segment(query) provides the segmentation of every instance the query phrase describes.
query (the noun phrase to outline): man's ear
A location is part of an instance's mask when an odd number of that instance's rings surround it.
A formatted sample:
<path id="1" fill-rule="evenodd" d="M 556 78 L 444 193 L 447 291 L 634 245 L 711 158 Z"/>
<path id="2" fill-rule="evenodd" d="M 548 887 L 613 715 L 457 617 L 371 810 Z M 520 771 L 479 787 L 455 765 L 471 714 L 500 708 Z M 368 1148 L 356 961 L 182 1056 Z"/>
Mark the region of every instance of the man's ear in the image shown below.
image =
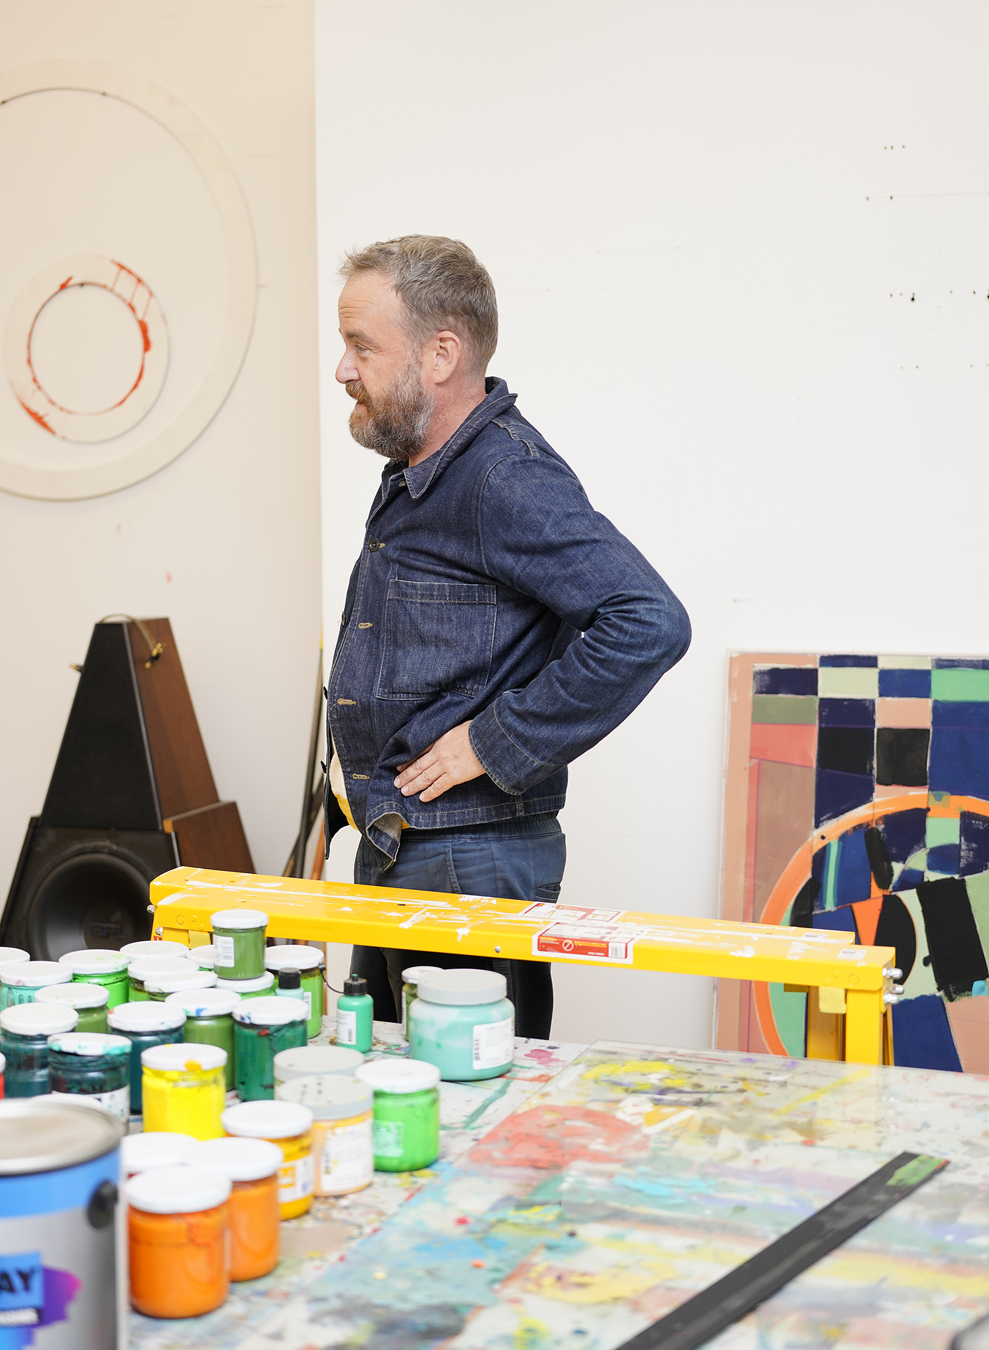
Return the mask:
<path id="1" fill-rule="evenodd" d="M 464 355 L 461 339 L 451 330 L 444 330 L 436 334 L 425 350 L 424 373 L 427 380 L 436 385 L 446 384 L 458 370 Z"/>

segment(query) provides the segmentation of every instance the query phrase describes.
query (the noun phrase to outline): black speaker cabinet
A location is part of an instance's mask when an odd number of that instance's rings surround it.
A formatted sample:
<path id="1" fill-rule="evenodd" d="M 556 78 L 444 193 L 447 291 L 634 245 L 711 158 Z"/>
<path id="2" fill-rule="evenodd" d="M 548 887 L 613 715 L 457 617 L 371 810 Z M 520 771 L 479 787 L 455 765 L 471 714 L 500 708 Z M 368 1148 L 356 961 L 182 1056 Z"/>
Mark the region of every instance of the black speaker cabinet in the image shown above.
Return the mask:
<path id="1" fill-rule="evenodd" d="M 100 623 L 95 626 L 42 813 L 30 821 L 0 924 L 0 944 L 26 948 L 35 959 L 56 959 L 67 951 L 86 947 L 117 948 L 150 935 L 149 882 L 179 864 L 242 872 L 255 870 L 235 802 L 219 801 L 168 619 Z"/>

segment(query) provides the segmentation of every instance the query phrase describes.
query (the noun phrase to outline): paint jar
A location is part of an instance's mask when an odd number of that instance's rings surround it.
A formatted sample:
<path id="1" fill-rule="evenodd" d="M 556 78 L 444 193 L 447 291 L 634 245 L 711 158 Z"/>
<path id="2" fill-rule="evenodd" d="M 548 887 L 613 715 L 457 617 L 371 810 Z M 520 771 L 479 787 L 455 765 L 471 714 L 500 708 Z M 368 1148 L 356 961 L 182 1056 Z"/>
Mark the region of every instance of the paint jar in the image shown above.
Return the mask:
<path id="1" fill-rule="evenodd" d="M 511 1068 L 514 1057 L 514 1006 L 506 997 L 505 976 L 493 971 L 466 969 L 450 969 L 423 976 L 418 983 L 418 996 L 409 1009 L 409 1052 L 411 1057 L 437 1065 L 442 1079 L 449 1081 L 469 1081 L 499 1076 Z"/>
<path id="2" fill-rule="evenodd" d="M 305 1005 L 298 1000 L 269 997 L 244 1000 L 233 1009 L 235 1053 L 235 1089 L 243 1102 L 272 1098 L 274 1094 L 274 1056 L 283 1050 L 305 1046 L 307 1041 Z"/>
<path id="3" fill-rule="evenodd" d="M 4 1079 L 6 1068 L 6 1057 L 0 1052 L 0 1100 L 4 1099 L 5 1086 Z"/>
<path id="4" fill-rule="evenodd" d="M 338 1045 L 366 1052 L 371 1050 L 373 1041 L 373 1000 L 367 993 L 367 981 L 362 977 L 353 974 L 344 981 L 344 993 L 337 998 L 336 1013 L 336 1040 Z"/>
<path id="5" fill-rule="evenodd" d="M 0 1012 L 0 1049 L 6 1057 L 5 1094 L 12 1098 L 46 1095 L 49 1091 L 48 1038 L 55 1034 L 75 1030 L 79 1015 L 70 1007 L 30 1003 L 9 1007 Z"/>
<path id="6" fill-rule="evenodd" d="M 278 1088 L 278 1099 L 307 1106 L 314 1115 L 312 1147 L 315 1194 L 319 1196 L 338 1196 L 362 1189 L 372 1182 L 374 1169 L 373 1126 L 374 1092 L 369 1086 L 353 1077 L 324 1077 L 312 1076 L 293 1079 Z"/>
<path id="7" fill-rule="evenodd" d="M 130 1110 L 129 1073 L 131 1044 L 125 1036 L 70 1033 L 51 1036 L 49 1043 L 49 1071 L 52 1096 L 58 1098 L 84 1098 L 91 1104 L 99 1105 L 125 1122 L 129 1121 Z"/>
<path id="8" fill-rule="evenodd" d="M 128 1000 L 129 994 L 127 970 L 131 959 L 117 951 L 94 949 L 84 949 L 68 953 L 59 958 L 59 963 L 69 967 L 74 981 L 95 984 L 107 989 L 108 995 L 108 1007 L 113 1007 Z"/>
<path id="9" fill-rule="evenodd" d="M 127 1182 L 131 1303 L 137 1311 L 155 1318 L 182 1318 L 196 1316 L 215 1310 L 225 1301 L 229 1287 L 229 1246 L 230 1234 L 229 1199 L 232 1182 L 220 1171 L 178 1165 L 142 1172 Z"/>
<path id="10" fill-rule="evenodd" d="M 142 1172 L 181 1165 L 188 1162 L 193 1151 L 200 1146 L 198 1141 L 190 1135 L 173 1132 L 156 1131 L 126 1135 L 122 1143 L 122 1172 L 125 1179 Z"/>
<path id="11" fill-rule="evenodd" d="M 279 1052 L 274 1059 L 274 1082 L 277 1096 L 279 1086 L 295 1078 L 313 1076 L 353 1076 L 355 1069 L 365 1062 L 365 1057 L 361 1052 L 331 1045 L 309 1045 Z"/>
<path id="12" fill-rule="evenodd" d="M 142 1090 L 144 1123 L 148 1130 L 184 1133 L 201 1140 L 222 1137 L 220 1118 L 226 1102 L 225 1068 L 227 1052 L 216 1046 L 204 1043 L 191 1045 L 173 1043 L 153 1047 L 142 1052 Z"/>
<path id="13" fill-rule="evenodd" d="M 252 980 L 227 980 L 217 977 L 215 987 L 221 989 L 238 994 L 244 1000 L 262 997 L 273 996 L 274 982 L 274 976 L 268 972 Z"/>
<path id="14" fill-rule="evenodd" d="M 72 971 L 58 962 L 30 960 L 9 965 L 0 970 L 0 1003 L 5 1007 L 33 1001 L 37 991 L 41 988 L 72 982 Z"/>
<path id="15" fill-rule="evenodd" d="M 145 979 L 164 978 L 170 975 L 181 975 L 196 970 L 186 958 L 156 957 L 142 957 L 131 962 L 128 971 L 130 990 L 129 1002 L 143 1001 L 149 998 L 145 988 Z"/>
<path id="16" fill-rule="evenodd" d="M 237 994 L 213 988 L 200 990 L 175 992 L 168 995 L 165 1002 L 185 1012 L 184 1043 L 204 1043 L 217 1046 L 227 1053 L 225 1077 L 227 1091 L 232 1090 L 234 1085 L 234 1026 L 231 1014 L 241 1000 Z"/>
<path id="17" fill-rule="evenodd" d="M 140 1115 L 143 1109 L 141 1056 L 145 1050 L 164 1044 L 182 1042 L 185 1015 L 182 1009 L 171 1005 L 146 1000 L 124 1003 L 108 1013 L 108 1023 L 111 1033 L 128 1038 L 130 1045 L 130 1074 L 131 1112 Z"/>
<path id="18" fill-rule="evenodd" d="M 0 980 L 2 980 L 2 973 L 5 966 L 23 963 L 30 960 L 30 955 L 27 951 L 14 947 L 0 947 Z M 2 983 L 0 983 L 0 1009 L 7 1005 L 4 1000 L 5 992 Z"/>
<path id="19" fill-rule="evenodd" d="M 307 1003 L 308 1039 L 318 1036 L 322 1028 L 323 1008 L 323 970 L 325 960 L 323 952 L 315 948 L 301 945 L 268 946 L 265 950 L 266 969 L 276 975 L 280 970 L 295 969 L 300 972 L 302 990 Z"/>
<path id="20" fill-rule="evenodd" d="M 420 975 L 435 973 L 443 968 L 422 965 L 408 968 L 402 972 L 402 996 L 401 1019 L 403 1037 L 408 1038 L 408 1010 L 411 1003 L 417 996 L 417 988 Z"/>
<path id="21" fill-rule="evenodd" d="M 222 1113 L 221 1122 L 227 1134 L 235 1137 L 265 1139 L 278 1145 L 284 1157 L 279 1172 L 279 1198 L 281 1219 L 291 1219 L 308 1211 L 312 1202 L 314 1180 L 311 1148 L 313 1115 L 309 1108 L 295 1103 L 276 1101 L 250 1101 L 229 1107 Z"/>
<path id="22" fill-rule="evenodd" d="M 224 1137 L 198 1144 L 190 1160 L 191 1165 L 217 1169 L 230 1178 L 232 1187 L 229 1203 L 231 1236 L 231 1279 L 236 1282 L 258 1278 L 273 1270 L 280 1256 L 280 1224 L 279 1173 L 284 1161 L 281 1147 L 264 1139 Z"/>
<path id="23" fill-rule="evenodd" d="M 247 980 L 259 977 L 265 970 L 265 933 L 270 917 L 262 911 L 247 909 L 230 909 L 216 912 L 210 916 L 214 951 L 214 969 L 218 977 L 228 980 Z"/>
<path id="24" fill-rule="evenodd" d="M 212 944 L 204 944 L 189 948 L 189 958 L 202 969 L 214 971 L 215 959 L 215 950 Z"/>
<path id="25" fill-rule="evenodd" d="M 56 985 L 38 990 L 34 1001 L 39 1004 L 66 1006 L 75 1009 L 78 1014 L 78 1022 L 75 1030 L 79 1032 L 104 1034 L 108 1031 L 107 1010 L 109 992 L 105 987 L 96 984 L 74 981 L 67 985 Z"/>
<path id="26" fill-rule="evenodd" d="M 120 1145 L 124 1124 L 105 1112 L 49 1097 L 7 1100 L 0 1104 L 0 1221 L 5 1278 L 9 1279 L 12 1265 L 26 1273 L 17 1282 L 28 1287 L 24 1301 L 4 1298 L 0 1345 L 52 1350 L 107 1350 L 127 1344 L 125 1276 L 118 1290 L 118 1270 L 123 1270 L 116 1221 Z M 20 1302 L 20 1317 L 10 1315 Z"/>
<path id="27" fill-rule="evenodd" d="M 189 973 L 174 975 L 148 977 L 145 981 L 145 991 L 151 1001 L 164 1001 L 171 994 L 188 990 L 199 990 L 216 987 L 216 977 L 213 972 L 192 968 Z M 193 962 L 187 962 L 188 966 L 193 967 Z"/>
<path id="28" fill-rule="evenodd" d="M 180 958 L 189 956 L 191 949 L 184 944 L 173 941 L 151 940 L 134 941 L 125 945 L 120 949 L 120 953 L 129 957 L 131 961 L 148 957 L 163 957 Z"/>
<path id="29" fill-rule="evenodd" d="M 439 1157 L 439 1071 L 436 1066 L 420 1061 L 391 1057 L 366 1063 L 357 1070 L 354 1077 L 374 1090 L 374 1123 L 373 1127 L 374 1163 L 376 1170 L 391 1172 L 412 1171 L 430 1166 Z"/>

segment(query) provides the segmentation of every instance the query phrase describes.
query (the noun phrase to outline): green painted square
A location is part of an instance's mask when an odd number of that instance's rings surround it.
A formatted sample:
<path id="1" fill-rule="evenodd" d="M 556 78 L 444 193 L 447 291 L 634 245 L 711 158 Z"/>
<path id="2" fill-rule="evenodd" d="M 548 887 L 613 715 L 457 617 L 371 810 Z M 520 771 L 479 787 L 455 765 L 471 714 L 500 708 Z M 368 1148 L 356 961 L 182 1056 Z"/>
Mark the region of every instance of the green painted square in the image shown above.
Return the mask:
<path id="1" fill-rule="evenodd" d="M 948 668 L 932 670 L 932 696 L 934 700 L 952 702 L 970 702 L 989 701 L 989 670 L 977 669 Z"/>
<path id="2" fill-rule="evenodd" d="M 878 669 L 874 667 L 821 667 L 818 672 L 818 693 L 820 697 L 849 699 L 856 698 L 875 700 L 878 696 Z"/>
<path id="3" fill-rule="evenodd" d="M 960 843 L 960 817 L 929 817 L 926 824 L 926 848 L 932 848 L 942 845 Z"/>
<path id="4" fill-rule="evenodd" d="M 818 699 L 813 696 L 765 695 L 754 695 L 753 700 L 752 723 L 760 724 L 816 725 Z"/>
<path id="5" fill-rule="evenodd" d="M 914 965 L 904 983 L 905 997 L 912 998 L 927 994 L 934 994 L 938 992 L 929 960 L 929 951 L 923 914 L 916 891 L 911 890 L 898 893 L 900 899 L 906 907 L 913 921 L 917 940 L 917 951 Z"/>
<path id="6" fill-rule="evenodd" d="M 878 659 L 880 669 L 930 669 L 932 665 L 932 658 L 928 656 L 880 655 Z"/>
<path id="7" fill-rule="evenodd" d="M 786 1051 L 791 1057 L 800 1059 L 805 1056 L 805 1034 L 806 994 L 785 992 L 783 984 L 770 983 L 769 988 L 770 998 L 775 1024 Z"/>

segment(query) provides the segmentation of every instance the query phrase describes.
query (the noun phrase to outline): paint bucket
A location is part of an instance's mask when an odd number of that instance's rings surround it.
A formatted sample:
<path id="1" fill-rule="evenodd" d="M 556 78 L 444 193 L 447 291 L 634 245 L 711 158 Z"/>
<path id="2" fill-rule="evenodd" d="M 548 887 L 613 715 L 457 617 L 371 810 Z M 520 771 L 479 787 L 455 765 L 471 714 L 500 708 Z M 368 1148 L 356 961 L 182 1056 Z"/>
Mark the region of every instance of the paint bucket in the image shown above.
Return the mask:
<path id="1" fill-rule="evenodd" d="M 301 986 L 307 1007 L 308 1031 L 309 1040 L 318 1036 L 322 1028 L 323 1006 L 323 981 L 322 970 L 325 964 L 323 952 L 315 948 L 302 945 L 269 946 L 265 950 L 266 969 L 276 975 L 282 970 L 293 969 L 300 971 Z"/>
<path id="2" fill-rule="evenodd" d="M 365 1060 L 364 1054 L 358 1051 L 327 1045 L 308 1045 L 299 1048 L 284 1050 L 275 1055 L 273 1063 L 276 1094 L 279 1086 L 295 1078 L 313 1076 L 353 1076 L 355 1071 Z"/>
<path id="3" fill-rule="evenodd" d="M 225 1301 L 229 1286 L 229 1211 L 230 1179 L 218 1171 L 180 1165 L 138 1173 L 127 1184 L 131 1302 L 138 1311 L 155 1318 L 185 1318 L 213 1311 Z"/>
<path id="4" fill-rule="evenodd" d="M 45 1005 L 61 1005 L 75 1009 L 78 1015 L 77 1031 L 104 1034 L 108 1031 L 107 1018 L 108 990 L 100 985 L 74 981 L 69 984 L 55 985 L 40 989 L 35 996 L 35 1003 Z"/>
<path id="5" fill-rule="evenodd" d="M 207 1043 L 187 1045 L 183 1043 L 159 1045 L 142 1052 L 142 1091 L 144 1123 L 149 1130 L 186 1133 L 200 1140 L 222 1137 L 220 1118 L 226 1102 L 225 1071 L 227 1057 L 224 1050 Z"/>
<path id="6" fill-rule="evenodd" d="M 28 1003 L 13 1006 L 0 1012 L 0 1048 L 6 1057 L 5 1082 L 5 1095 L 12 1098 L 41 1096 L 49 1093 L 48 1038 L 58 1033 L 75 1031 L 79 1015 L 70 1007 Z"/>
<path id="7" fill-rule="evenodd" d="M 131 1096 L 130 1104 L 132 1113 L 141 1114 L 143 1109 L 141 1056 L 145 1050 L 164 1044 L 182 1041 L 185 1016 L 180 1008 L 147 999 L 120 1005 L 107 1016 L 111 1033 L 126 1037 L 131 1044 L 130 1065 L 129 1071 Z"/>
<path id="8" fill-rule="evenodd" d="M 19 1344 L 37 1346 L 39 1350 L 122 1350 L 128 1343 L 119 1205 L 119 1147 L 125 1126 L 106 1112 L 46 1097 L 0 1102 L 0 1266 L 16 1290 Z"/>
<path id="9" fill-rule="evenodd" d="M 231 1235 L 231 1280 L 240 1281 L 258 1278 L 270 1272 L 278 1262 L 280 1250 L 279 1172 L 283 1165 L 283 1153 L 278 1145 L 264 1139 L 225 1137 L 198 1144 L 189 1159 L 190 1165 L 218 1169 L 230 1178 L 232 1187 L 229 1204 Z"/>
<path id="10" fill-rule="evenodd" d="M 113 1007 L 128 1000 L 128 980 L 127 971 L 131 958 L 119 952 L 107 950 L 85 949 L 68 953 L 59 958 L 59 963 L 70 967 L 74 981 L 92 983 L 108 989 L 108 1007 Z"/>
<path id="11" fill-rule="evenodd" d="M 244 980 L 257 978 L 265 972 L 265 934 L 270 917 L 262 911 L 246 909 L 230 909 L 213 913 L 210 917 L 214 951 L 214 969 L 218 977 L 228 980 Z"/>

